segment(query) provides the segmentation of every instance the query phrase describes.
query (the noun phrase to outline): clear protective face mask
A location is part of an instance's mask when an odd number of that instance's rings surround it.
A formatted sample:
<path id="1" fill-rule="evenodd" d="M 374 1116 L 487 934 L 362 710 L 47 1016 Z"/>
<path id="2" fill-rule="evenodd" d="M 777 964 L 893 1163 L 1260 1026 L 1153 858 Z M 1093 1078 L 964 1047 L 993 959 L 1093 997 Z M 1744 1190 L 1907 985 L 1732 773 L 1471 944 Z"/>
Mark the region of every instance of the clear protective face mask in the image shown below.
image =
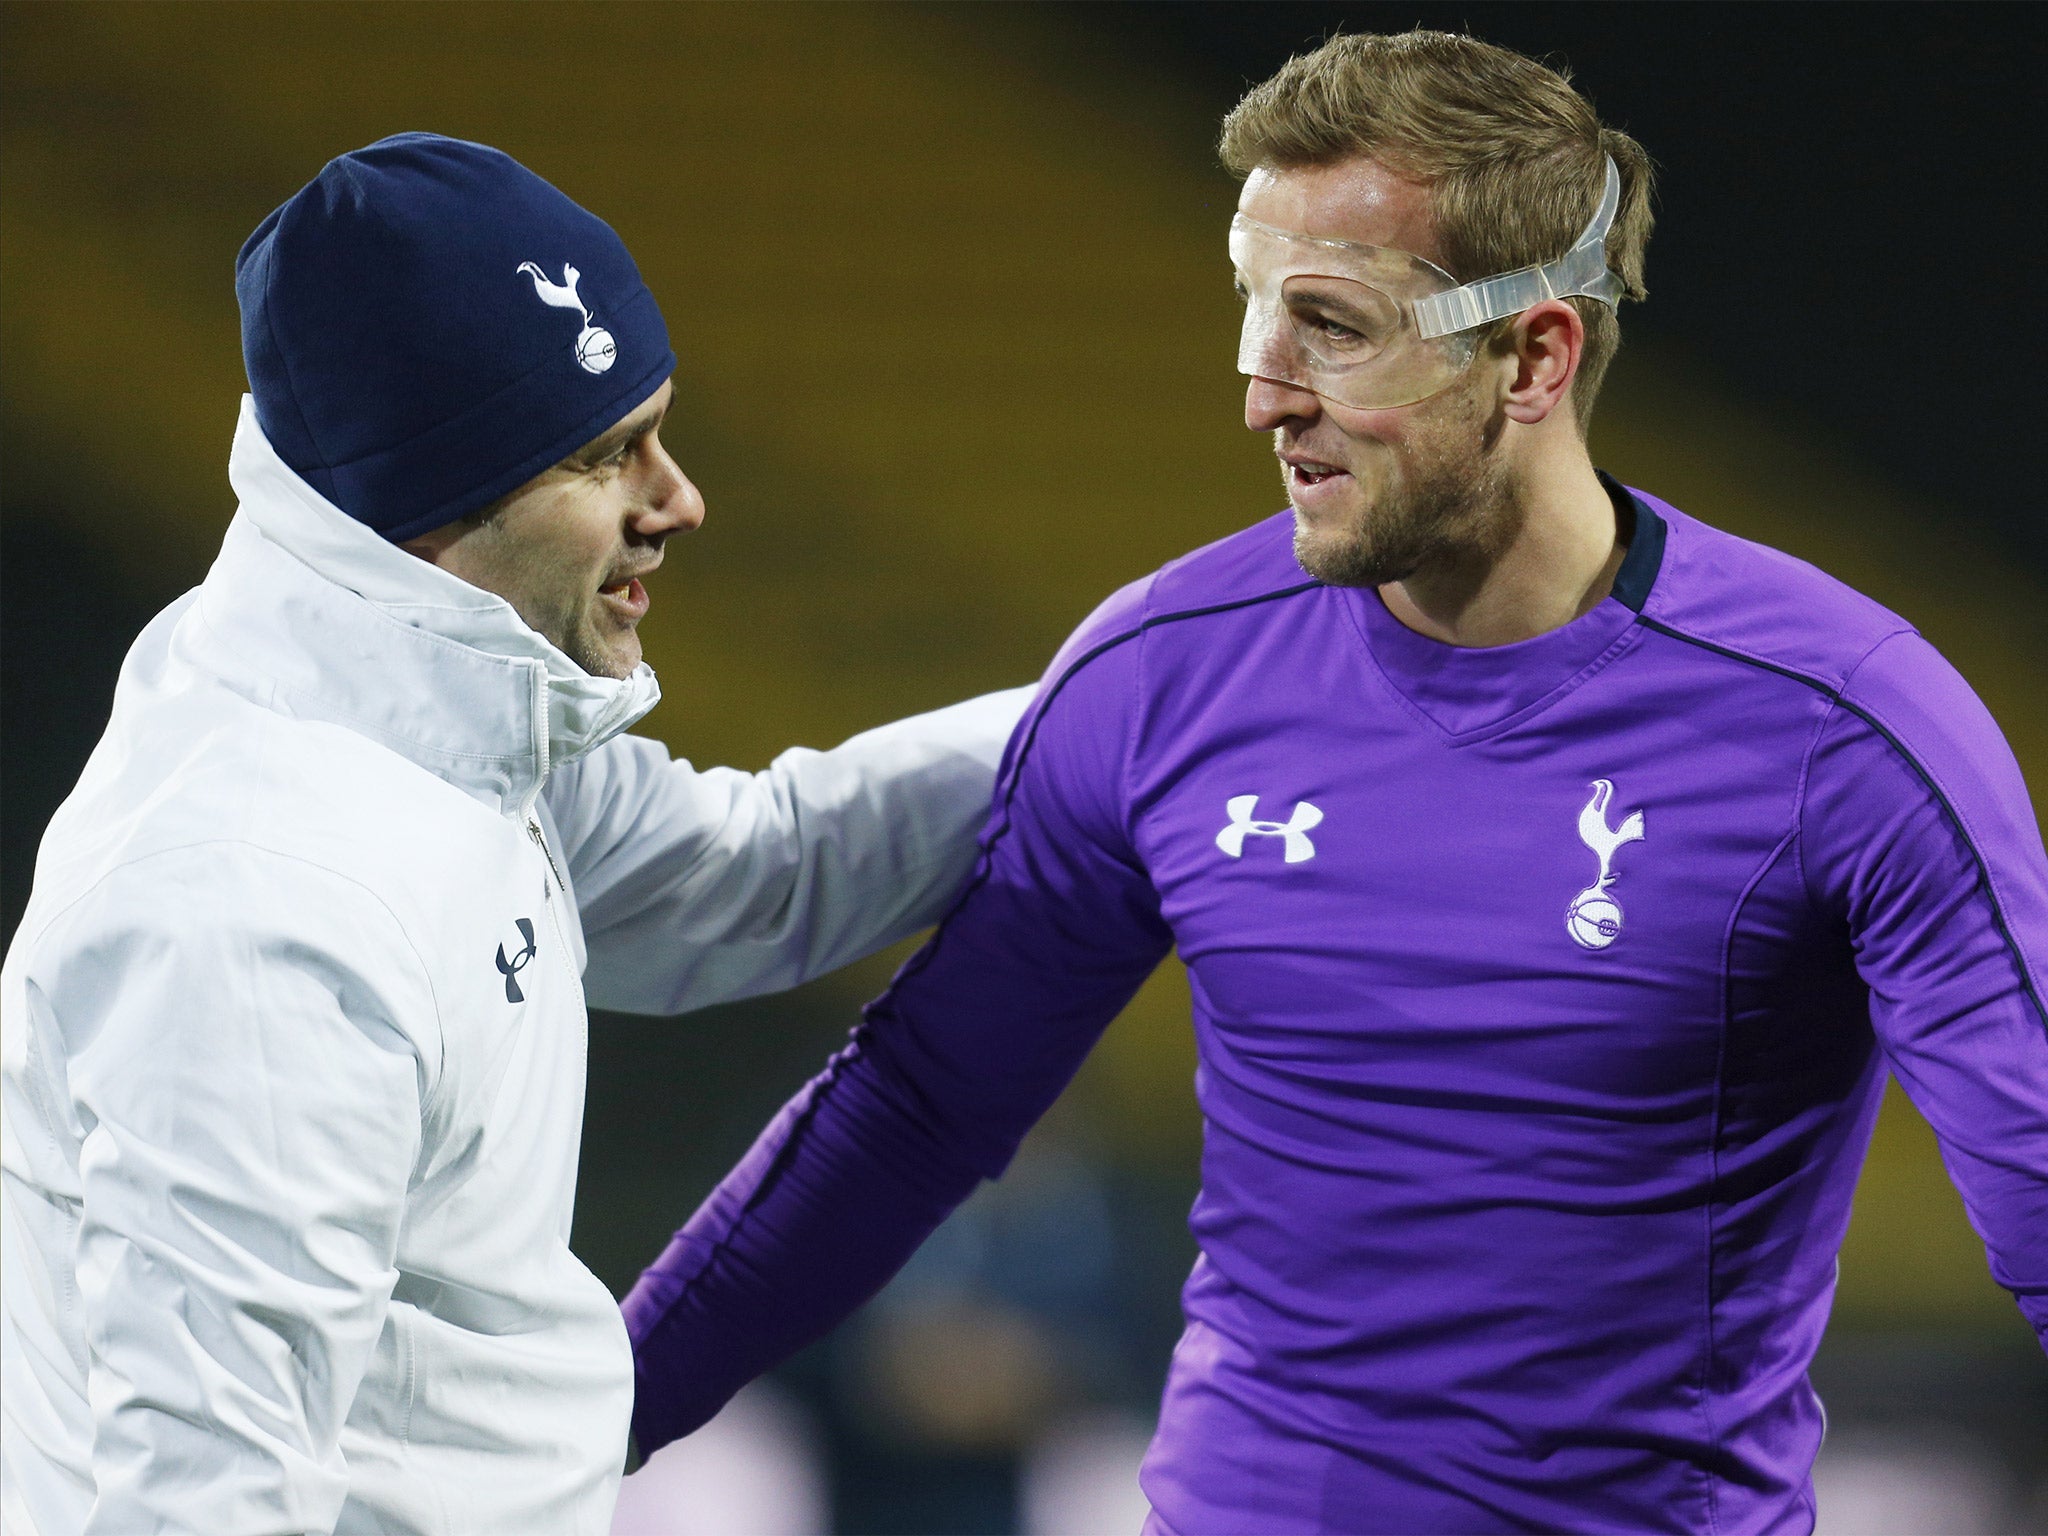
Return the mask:
<path id="1" fill-rule="evenodd" d="M 1389 409 L 1423 400 L 1447 387 L 1470 365 L 1478 344 L 1478 328 L 1552 298 L 1588 296 L 1614 307 L 1623 291 L 1623 281 L 1606 266 L 1605 240 L 1620 200 L 1620 174 L 1610 156 L 1599 208 L 1569 251 L 1554 261 L 1460 285 L 1440 267 L 1408 252 L 1288 232 L 1238 214 L 1231 220 L 1230 253 L 1246 303 L 1237 367 L 1240 373 L 1305 389 L 1335 403 L 1362 409 Z"/>

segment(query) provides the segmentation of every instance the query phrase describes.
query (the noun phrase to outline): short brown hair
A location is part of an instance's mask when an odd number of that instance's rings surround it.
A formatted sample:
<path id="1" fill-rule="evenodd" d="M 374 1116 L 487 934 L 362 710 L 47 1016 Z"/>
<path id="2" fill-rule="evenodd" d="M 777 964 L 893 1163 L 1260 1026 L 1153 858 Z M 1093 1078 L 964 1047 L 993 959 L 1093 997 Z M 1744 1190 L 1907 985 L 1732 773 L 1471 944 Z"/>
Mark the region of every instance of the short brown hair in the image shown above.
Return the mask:
<path id="1" fill-rule="evenodd" d="M 1311 53 L 1296 56 L 1242 99 L 1224 120 L 1219 149 L 1224 166 L 1241 179 L 1260 167 L 1282 170 L 1327 165 L 1362 156 L 1430 190 L 1443 264 L 1462 283 L 1560 257 L 1589 221 L 1603 192 L 1605 155 L 1614 158 L 1622 182 L 1619 207 L 1606 241 L 1607 258 L 1632 300 L 1645 298 L 1644 255 L 1651 229 L 1651 164 L 1643 148 L 1625 133 L 1603 126 L 1565 73 L 1504 48 L 1456 34 L 1418 29 L 1396 35 L 1338 35 Z M 1621 336 L 1616 316 L 1604 303 L 1584 297 L 1571 300 L 1586 324 L 1586 343 L 1573 389 L 1573 408 L 1582 431 Z"/>

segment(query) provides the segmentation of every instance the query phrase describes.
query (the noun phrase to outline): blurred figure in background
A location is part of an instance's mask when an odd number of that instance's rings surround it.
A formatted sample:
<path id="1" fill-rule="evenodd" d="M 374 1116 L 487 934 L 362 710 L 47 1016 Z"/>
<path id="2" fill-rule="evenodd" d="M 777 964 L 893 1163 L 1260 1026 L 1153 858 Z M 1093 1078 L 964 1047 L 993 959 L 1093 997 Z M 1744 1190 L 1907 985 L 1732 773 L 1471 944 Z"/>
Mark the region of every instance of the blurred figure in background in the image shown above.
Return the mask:
<path id="1" fill-rule="evenodd" d="M 236 265 L 249 384 L 229 466 L 241 504 L 208 579 L 149 624 L 129 655 L 106 734 L 43 841 L 34 892 L 4 966 L 4 1404 L 0 1520 L 10 1532 L 606 1531 L 627 1443 L 631 1358 L 612 1296 L 569 1250 L 589 1003 L 664 1015 L 793 985 L 900 939 L 935 918 L 967 872 L 998 756 L 1027 692 L 993 695 L 863 734 L 830 753 L 789 752 L 761 775 L 695 769 L 624 733 L 659 697 L 636 632 L 666 539 L 702 520 L 702 500 L 658 438 L 676 363 L 659 309 L 612 229 L 501 152 L 432 134 L 403 134 L 339 158 L 255 230 Z"/>
<path id="2" fill-rule="evenodd" d="M 1230 240 L 1243 298 L 1247 426 L 1273 435 L 1293 510 L 1177 562 L 1111 598 L 1062 651 L 1005 758 L 980 863 L 960 901 L 825 1071 L 790 1104 L 629 1297 L 643 1449 L 690 1432 L 736 1388 L 864 1302 L 977 1181 L 995 1176 L 1147 973 L 1177 947 L 1194 985 L 1206 1143 L 1186 1325 L 1143 1478 L 1154 1532 L 1810 1528 L 1821 1412 L 1804 1374 L 1825 1321 L 1852 1189 L 1889 1065 L 1936 1130 L 2001 1280 L 2048 1333 L 2048 860 L 2012 754 L 1962 679 L 1903 621 L 1802 563 L 1729 537 L 1595 471 L 1584 438 L 1626 296 L 1641 297 L 1649 161 L 1550 69 L 1468 38 L 1341 36 L 1251 92 L 1226 122 L 1223 157 L 1245 182 Z"/>

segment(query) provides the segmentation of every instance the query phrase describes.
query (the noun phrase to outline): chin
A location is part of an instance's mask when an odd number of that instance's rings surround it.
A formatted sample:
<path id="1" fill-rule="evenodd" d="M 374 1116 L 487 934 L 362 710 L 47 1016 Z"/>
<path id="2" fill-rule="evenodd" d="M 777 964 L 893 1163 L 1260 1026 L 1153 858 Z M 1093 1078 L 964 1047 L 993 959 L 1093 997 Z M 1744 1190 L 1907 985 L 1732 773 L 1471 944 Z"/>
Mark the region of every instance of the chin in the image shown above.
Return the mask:
<path id="1" fill-rule="evenodd" d="M 618 680 L 630 676 L 642 662 L 643 649 L 635 636 L 629 636 L 624 644 L 616 641 L 608 644 L 583 636 L 580 645 L 561 647 L 577 665 L 592 676 Z"/>
<path id="2" fill-rule="evenodd" d="M 1298 563 L 1306 574 L 1331 586 L 1377 588 L 1412 575 L 1418 562 L 1400 552 L 1383 549 L 1354 524 L 1335 529 L 1314 530 L 1298 519 L 1292 548 Z"/>
<path id="3" fill-rule="evenodd" d="M 620 678 L 629 676 L 640 667 L 644 658 L 644 648 L 637 635 L 629 632 L 623 645 L 614 649 L 612 656 L 614 669 L 610 675 Z"/>

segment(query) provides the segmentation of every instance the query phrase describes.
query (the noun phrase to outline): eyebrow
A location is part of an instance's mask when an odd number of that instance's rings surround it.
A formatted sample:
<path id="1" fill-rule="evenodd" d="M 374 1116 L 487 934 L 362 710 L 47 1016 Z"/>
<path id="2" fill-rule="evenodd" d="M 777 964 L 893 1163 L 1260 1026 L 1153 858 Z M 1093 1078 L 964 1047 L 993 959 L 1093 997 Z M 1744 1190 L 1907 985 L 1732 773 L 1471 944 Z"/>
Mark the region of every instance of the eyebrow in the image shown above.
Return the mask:
<path id="1" fill-rule="evenodd" d="M 1348 296 L 1343 289 L 1317 288 L 1308 285 L 1320 282 L 1343 282 L 1349 280 L 1338 278 L 1321 278 L 1312 274 L 1302 274 L 1295 279 L 1301 285 L 1284 294 L 1285 301 L 1298 305 L 1311 305 L 1354 313 L 1363 313 L 1363 307 L 1359 301 Z"/>

